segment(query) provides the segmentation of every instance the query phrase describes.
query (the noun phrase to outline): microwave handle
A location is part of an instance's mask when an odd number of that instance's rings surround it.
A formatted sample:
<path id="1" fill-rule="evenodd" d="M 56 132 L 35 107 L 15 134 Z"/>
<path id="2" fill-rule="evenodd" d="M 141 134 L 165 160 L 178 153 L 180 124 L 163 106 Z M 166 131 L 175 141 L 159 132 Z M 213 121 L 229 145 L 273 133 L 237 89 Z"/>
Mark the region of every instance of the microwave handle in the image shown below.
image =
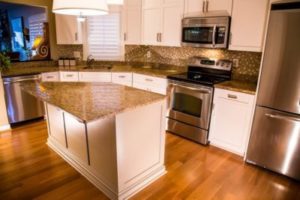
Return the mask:
<path id="1" fill-rule="evenodd" d="M 213 40 L 212 39 L 213 44 L 213 47 L 215 47 L 216 43 L 216 35 L 217 27 L 218 26 L 214 25 L 213 30 L 213 36 L 212 34 Z"/>

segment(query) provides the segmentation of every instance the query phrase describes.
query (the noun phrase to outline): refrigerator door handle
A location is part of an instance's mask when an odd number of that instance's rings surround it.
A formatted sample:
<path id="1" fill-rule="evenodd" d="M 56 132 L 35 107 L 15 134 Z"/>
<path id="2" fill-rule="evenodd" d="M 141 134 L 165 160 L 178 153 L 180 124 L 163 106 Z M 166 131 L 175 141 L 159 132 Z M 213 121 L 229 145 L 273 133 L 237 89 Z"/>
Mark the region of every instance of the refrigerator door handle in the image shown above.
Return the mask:
<path id="1" fill-rule="evenodd" d="M 264 115 L 270 118 L 272 118 L 284 120 L 298 122 L 300 122 L 300 118 L 291 117 L 287 116 L 279 115 L 275 115 L 267 113 L 267 114 Z"/>

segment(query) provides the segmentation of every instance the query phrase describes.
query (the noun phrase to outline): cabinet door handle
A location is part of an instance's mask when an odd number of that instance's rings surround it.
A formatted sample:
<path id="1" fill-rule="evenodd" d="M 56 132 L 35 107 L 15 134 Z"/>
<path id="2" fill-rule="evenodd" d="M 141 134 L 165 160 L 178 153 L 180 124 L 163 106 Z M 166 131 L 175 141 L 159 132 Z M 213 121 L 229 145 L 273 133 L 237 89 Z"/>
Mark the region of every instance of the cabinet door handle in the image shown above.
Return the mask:
<path id="1" fill-rule="evenodd" d="M 159 42 L 159 33 L 157 33 L 156 40 L 157 38 L 157 42 Z"/>
<path id="2" fill-rule="evenodd" d="M 204 0 L 203 2 L 202 9 L 203 14 L 205 11 L 206 0 Z"/>
<path id="3" fill-rule="evenodd" d="M 206 1 L 206 12 L 208 12 L 209 5 L 209 1 L 207 0 Z"/>
<path id="4" fill-rule="evenodd" d="M 162 42 L 162 33 L 159 33 L 159 42 Z"/>
<path id="5" fill-rule="evenodd" d="M 75 36 L 75 41 L 78 41 L 78 33 L 76 31 Z"/>
<path id="6" fill-rule="evenodd" d="M 127 76 L 123 75 L 121 75 L 117 77 L 121 78 L 125 78 Z"/>
<path id="7" fill-rule="evenodd" d="M 228 94 L 227 97 L 231 99 L 237 99 L 238 97 L 236 95 Z"/>
<path id="8" fill-rule="evenodd" d="M 128 34 L 124 33 L 124 41 L 127 41 L 127 35 Z"/>
<path id="9" fill-rule="evenodd" d="M 66 77 L 73 77 L 73 75 L 71 74 L 67 74 Z"/>
<path id="10" fill-rule="evenodd" d="M 229 39 L 229 43 L 231 46 L 232 42 L 232 33 L 230 33 Z"/>
<path id="11" fill-rule="evenodd" d="M 145 80 L 149 82 L 152 82 L 154 80 L 147 78 Z"/>
<path id="12" fill-rule="evenodd" d="M 54 78 L 54 76 L 47 76 L 46 78 L 50 79 L 48 78 Z"/>

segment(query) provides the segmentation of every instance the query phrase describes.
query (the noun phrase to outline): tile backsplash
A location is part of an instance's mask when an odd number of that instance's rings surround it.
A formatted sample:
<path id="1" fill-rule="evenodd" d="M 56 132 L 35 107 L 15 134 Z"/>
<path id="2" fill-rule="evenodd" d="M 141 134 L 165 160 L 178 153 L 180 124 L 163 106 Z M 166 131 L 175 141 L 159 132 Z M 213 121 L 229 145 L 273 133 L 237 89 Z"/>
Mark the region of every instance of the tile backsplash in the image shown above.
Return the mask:
<path id="1" fill-rule="evenodd" d="M 236 51 L 232 51 L 220 49 L 210 49 L 187 47 L 173 47 L 153 46 L 131 45 L 125 45 L 125 57 L 126 61 L 143 62 L 147 62 L 151 63 L 156 62 L 163 64 L 169 64 L 179 66 L 186 66 L 188 58 L 195 56 L 208 57 L 208 58 L 238 60 L 238 66 L 234 66 L 233 71 L 233 79 L 246 79 L 253 82 L 257 81 L 260 66 L 261 58 L 262 53 L 250 52 Z"/>

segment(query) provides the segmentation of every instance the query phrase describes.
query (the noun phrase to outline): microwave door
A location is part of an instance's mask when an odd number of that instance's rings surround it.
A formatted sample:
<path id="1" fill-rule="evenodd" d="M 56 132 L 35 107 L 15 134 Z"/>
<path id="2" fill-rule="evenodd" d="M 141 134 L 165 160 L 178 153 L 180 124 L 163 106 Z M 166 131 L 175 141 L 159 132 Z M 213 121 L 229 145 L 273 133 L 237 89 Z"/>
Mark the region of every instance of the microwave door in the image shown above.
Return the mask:
<path id="1" fill-rule="evenodd" d="M 213 47 L 213 44 L 215 40 L 214 36 L 215 34 L 215 26 L 203 26 L 199 27 L 183 27 L 182 36 L 182 43 L 183 45 L 199 47 Z"/>

